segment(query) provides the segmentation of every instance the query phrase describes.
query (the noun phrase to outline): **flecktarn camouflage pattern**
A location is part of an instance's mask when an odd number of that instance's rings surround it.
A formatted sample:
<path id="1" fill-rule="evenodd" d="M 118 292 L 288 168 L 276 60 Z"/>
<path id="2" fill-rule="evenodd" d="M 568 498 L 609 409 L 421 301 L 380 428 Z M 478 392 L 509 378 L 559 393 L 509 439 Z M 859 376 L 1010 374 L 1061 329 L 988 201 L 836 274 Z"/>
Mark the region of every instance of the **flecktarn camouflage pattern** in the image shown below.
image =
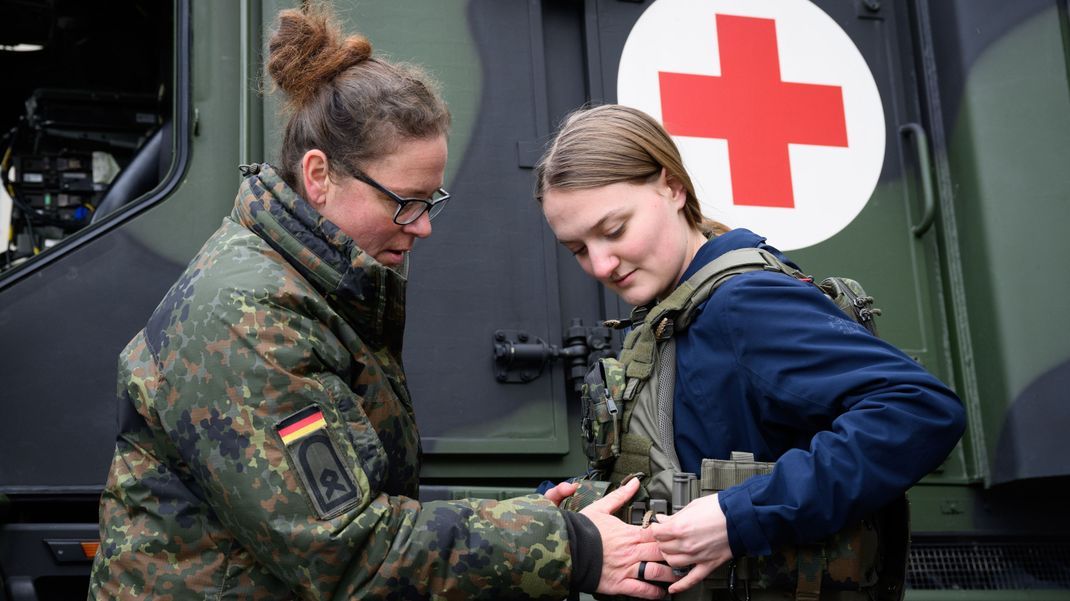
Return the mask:
<path id="1" fill-rule="evenodd" d="M 287 186 L 266 164 L 244 179 L 233 213 L 207 242 L 119 358 L 120 434 L 101 505 L 101 545 L 92 572 L 90 598 L 242 599 L 505 598 L 563 597 L 567 594 L 571 568 L 568 536 L 562 514 L 548 500 L 536 495 L 505 501 L 453 501 L 422 504 L 417 501 L 420 442 L 400 360 L 404 315 L 404 277 L 372 260 Z"/>
<path id="2" fill-rule="evenodd" d="M 620 404 L 625 378 L 623 370 L 615 358 L 605 358 L 600 360 L 589 370 L 581 387 L 581 431 L 583 438 L 585 454 L 588 458 L 590 469 L 598 472 L 611 468 L 613 460 L 620 455 L 620 429 L 623 416 Z"/>

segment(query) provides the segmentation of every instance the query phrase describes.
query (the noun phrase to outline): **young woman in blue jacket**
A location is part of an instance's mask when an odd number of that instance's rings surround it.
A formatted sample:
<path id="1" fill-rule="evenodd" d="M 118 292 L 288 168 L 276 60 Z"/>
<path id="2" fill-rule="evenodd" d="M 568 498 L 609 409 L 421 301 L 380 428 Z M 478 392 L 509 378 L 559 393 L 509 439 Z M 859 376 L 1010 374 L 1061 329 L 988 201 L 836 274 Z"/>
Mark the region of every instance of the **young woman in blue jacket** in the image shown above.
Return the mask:
<path id="1" fill-rule="evenodd" d="M 648 530 L 671 567 L 695 566 L 669 590 L 676 593 L 697 583 L 719 565 L 734 557 L 769 554 L 781 545 L 815 543 L 893 501 L 945 459 L 964 431 L 964 409 L 956 395 L 915 361 L 851 320 L 813 284 L 773 272 L 750 272 L 731 278 L 706 301 L 689 328 L 676 336 L 676 382 L 673 406 L 675 446 L 684 471 L 698 473 L 703 458 L 727 459 L 732 451 L 751 451 L 759 461 L 776 461 L 775 472 L 695 501 L 681 511 L 661 519 Z M 671 136 L 650 116 L 625 106 L 606 105 L 577 111 L 566 120 L 537 167 L 537 196 L 554 235 L 576 258 L 583 270 L 635 306 L 665 298 L 676 286 L 722 254 L 738 248 L 762 247 L 791 262 L 753 231 L 730 228 L 702 216 L 695 190 Z M 670 581 L 666 565 L 646 565 L 644 577 Z"/>

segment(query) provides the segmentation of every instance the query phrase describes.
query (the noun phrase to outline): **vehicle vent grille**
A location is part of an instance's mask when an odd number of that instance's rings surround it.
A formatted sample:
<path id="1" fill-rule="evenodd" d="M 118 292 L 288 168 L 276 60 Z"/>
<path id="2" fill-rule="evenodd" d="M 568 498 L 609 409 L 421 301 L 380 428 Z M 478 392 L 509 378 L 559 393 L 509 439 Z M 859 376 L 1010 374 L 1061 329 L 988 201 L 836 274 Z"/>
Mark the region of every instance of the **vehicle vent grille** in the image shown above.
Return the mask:
<path id="1" fill-rule="evenodd" d="M 907 588 L 936 590 L 959 589 L 982 590 L 1042 589 L 1070 589 L 1070 542 L 1007 542 L 1003 541 L 965 542 L 931 542 L 915 540 L 911 546 L 907 584 Z"/>

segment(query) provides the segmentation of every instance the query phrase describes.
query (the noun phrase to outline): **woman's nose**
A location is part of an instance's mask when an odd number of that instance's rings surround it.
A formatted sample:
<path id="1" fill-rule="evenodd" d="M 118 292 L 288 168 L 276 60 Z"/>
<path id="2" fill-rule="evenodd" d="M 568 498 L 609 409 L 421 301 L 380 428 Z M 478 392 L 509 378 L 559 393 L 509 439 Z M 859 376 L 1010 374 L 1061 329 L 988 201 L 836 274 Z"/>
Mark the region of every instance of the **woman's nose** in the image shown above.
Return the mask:
<path id="1" fill-rule="evenodd" d="M 609 279 L 619 265 L 619 259 L 611 252 L 605 249 L 590 249 L 589 247 L 588 251 L 590 255 L 592 275 L 598 279 Z"/>
<path id="2" fill-rule="evenodd" d="M 427 212 L 424 212 L 414 221 L 406 225 L 402 226 L 402 230 L 407 233 L 415 236 L 419 238 L 425 238 L 431 235 L 432 229 L 430 218 Z"/>

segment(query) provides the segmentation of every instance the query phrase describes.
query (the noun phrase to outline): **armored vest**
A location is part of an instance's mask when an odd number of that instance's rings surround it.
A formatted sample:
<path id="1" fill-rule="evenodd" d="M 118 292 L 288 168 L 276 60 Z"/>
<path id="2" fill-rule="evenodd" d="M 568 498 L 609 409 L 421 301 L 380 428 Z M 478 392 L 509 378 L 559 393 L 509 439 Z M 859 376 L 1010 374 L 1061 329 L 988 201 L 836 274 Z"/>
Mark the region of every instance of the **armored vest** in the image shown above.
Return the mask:
<path id="1" fill-rule="evenodd" d="M 674 447 L 673 404 L 675 377 L 675 335 L 688 327 L 702 303 L 722 284 L 734 275 L 760 270 L 777 272 L 806 281 L 812 280 L 762 248 L 744 248 L 727 253 L 705 266 L 657 305 L 635 308 L 629 319 L 608 325 L 633 327 L 625 338 L 620 359 L 602 359 L 587 374 L 583 387 L 582 431 L 590 468 L 578 492 L 563 507 L 577 509 L 636 474 L 643 475 L 643 486 L 621 519 L 643 525 L 652 515 L 677 511 L 697 497 L 717 493 L 756 475 L 771 473 L 775 464 L 755 461 L 749 453 L 734 453 L 730 459 L 703 459 L 700 474 L 683 473 Z M 802 601 L 822 599 L 898 601 L 902 598 L 909 530 L 906 502 L 903 498 L 874 515 L 816 544 L 782 549 L 769 556 L 738 558 L 714 571 L 701 585 L 675 597 L 679 599 L 796 599 Z M 818 287 L 853 319 L 875 334 L 874 318 L 879 312 L 857 282 L 843 278 L 827 278 Z"/>

